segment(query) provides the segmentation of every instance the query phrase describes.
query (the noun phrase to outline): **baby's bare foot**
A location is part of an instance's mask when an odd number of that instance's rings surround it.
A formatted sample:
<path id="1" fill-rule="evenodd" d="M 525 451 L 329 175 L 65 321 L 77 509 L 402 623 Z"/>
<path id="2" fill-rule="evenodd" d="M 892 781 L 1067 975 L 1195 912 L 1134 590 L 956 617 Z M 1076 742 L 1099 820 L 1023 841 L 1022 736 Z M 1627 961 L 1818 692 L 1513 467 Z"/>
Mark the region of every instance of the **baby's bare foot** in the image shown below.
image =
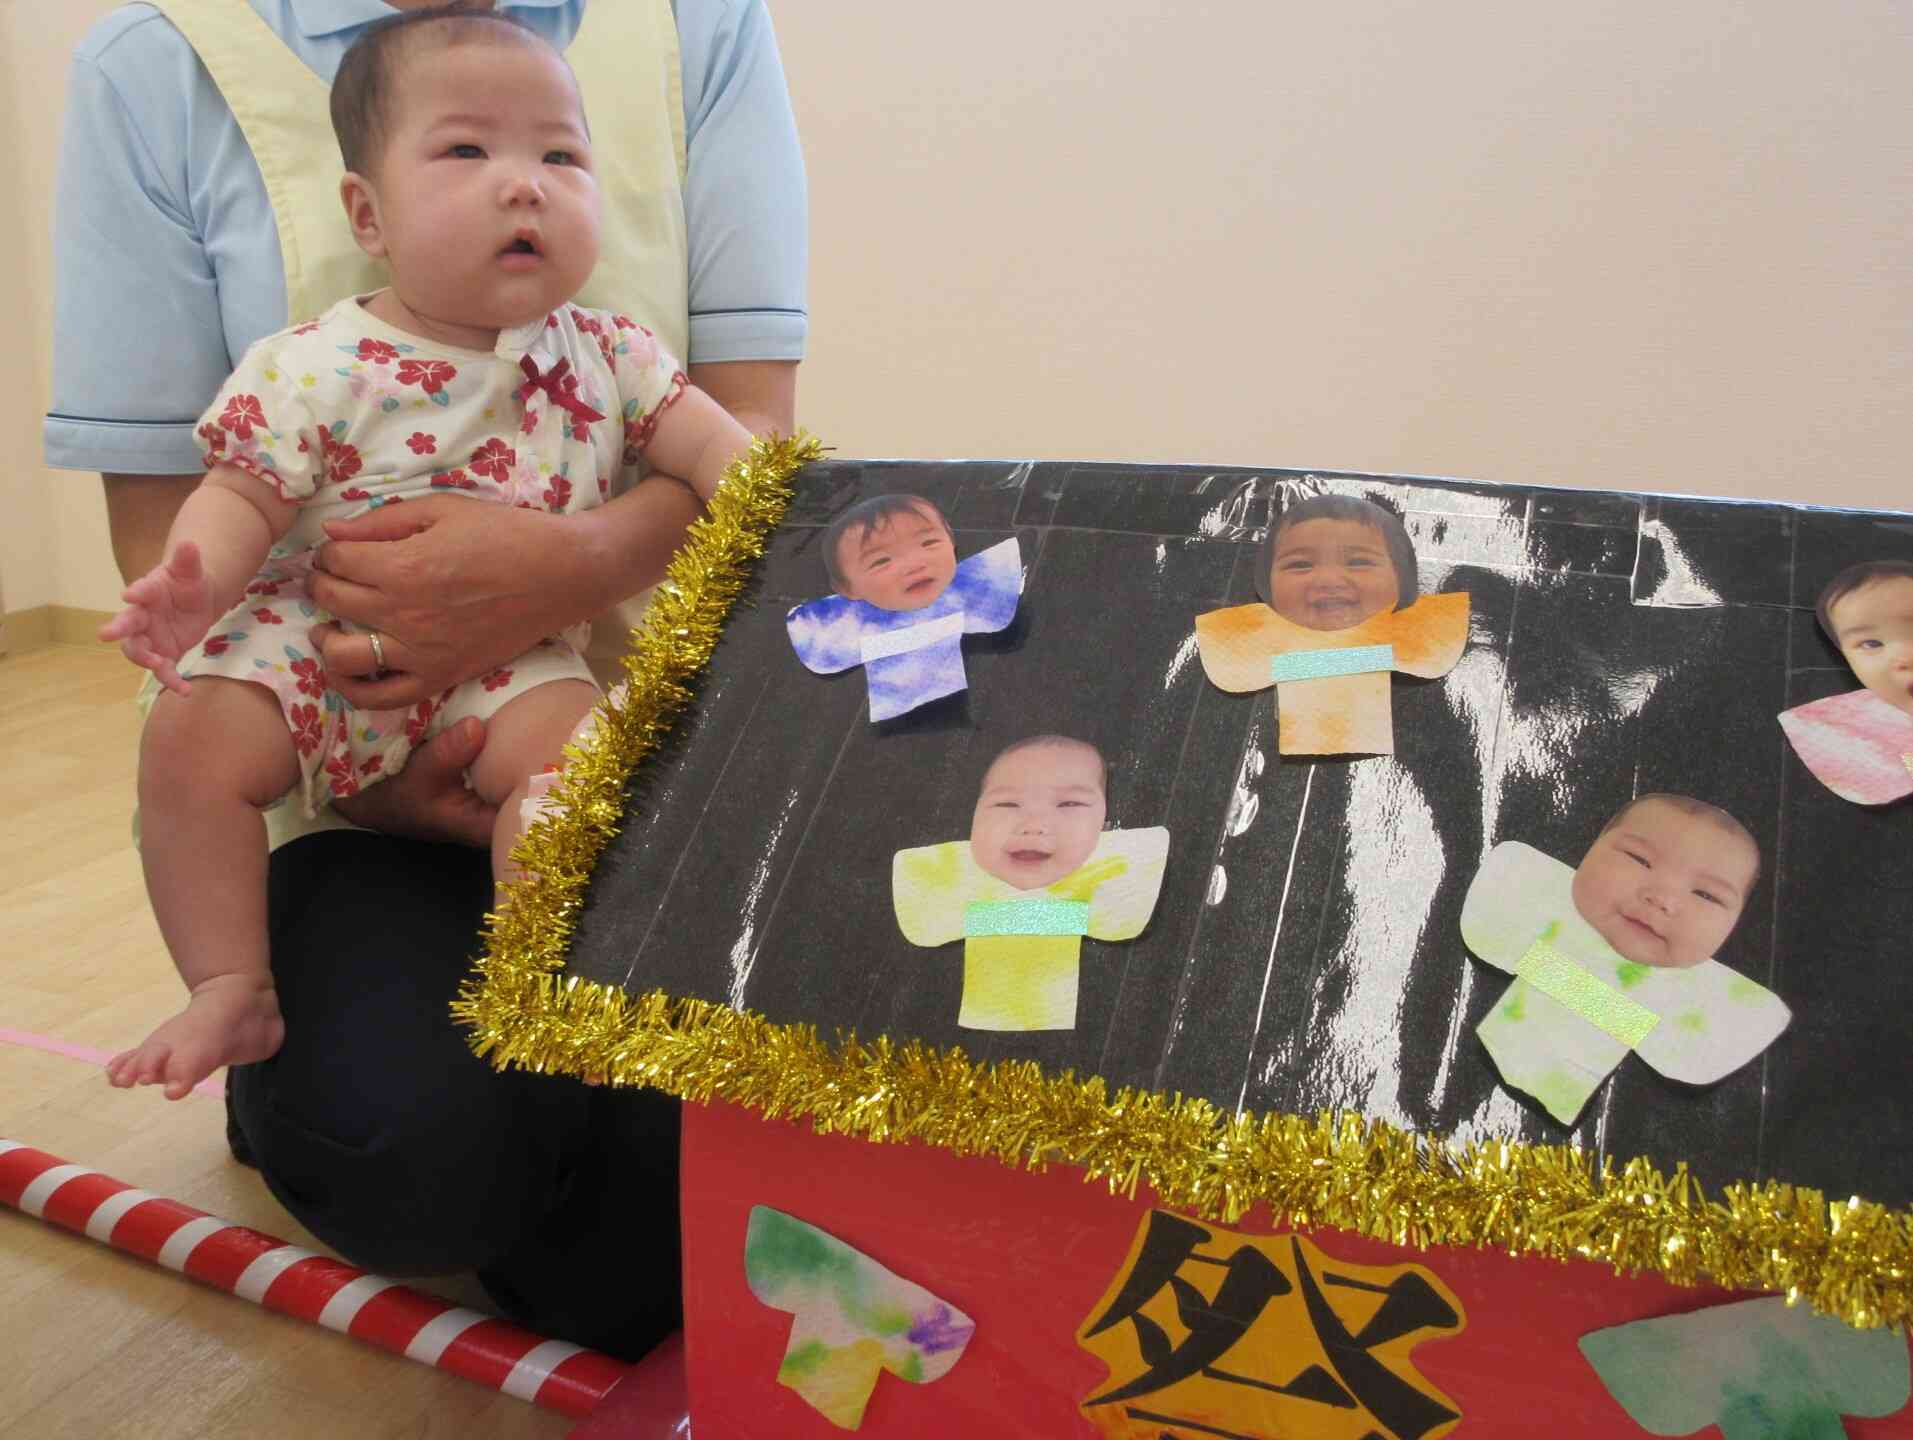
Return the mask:
<path id="1" fill-rule="evenodd" d="M 157 1028 L 140 1046 L 116 1056 L 106 1065 L 109 1082 L 118 1088 L 163 1083 L 166 1099 L 181 1099 L 218 1067 L 262 1060 L 276 1053 L 284 1039 L 284 1025 L 272 985 L 249 975 L 217 976 L 196 987 L 185 1010 Z"/>

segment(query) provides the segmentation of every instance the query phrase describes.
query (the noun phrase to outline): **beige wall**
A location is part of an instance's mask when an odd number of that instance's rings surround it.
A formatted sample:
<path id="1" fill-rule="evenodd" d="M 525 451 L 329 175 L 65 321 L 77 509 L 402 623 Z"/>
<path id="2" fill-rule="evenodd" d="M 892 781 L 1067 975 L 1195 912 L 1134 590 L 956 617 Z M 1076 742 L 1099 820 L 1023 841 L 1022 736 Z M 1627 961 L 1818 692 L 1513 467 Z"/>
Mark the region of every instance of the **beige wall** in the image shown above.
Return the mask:
<path id="1" fill-rule="evenodd" d="M 114 0 L 0 0 L 0 134 L 9 138 L 0 161 L 0 183 L 19 200 L 15 223 L 0 227 L 0 275 L 14 278 L 0 287 L 0 332 L 13 341 L 0 349 L 0 565 L 5 609 L 15 612 L 57 603 L 104 610 L 116 604 L 119 582 L 110 557 L 98 479 L 42 468 L 40 422 L 48 404 L 50 337 L 50 213 L 68 54 L 90 22 L 114 8 Z"/>
<path id="2" fill-rule="evenodd" d="M 1120 0 L 1043 5 L 984 0 L 938 8 L 861 0 L 771 0 L 802 126 L 812 185 L 812 342 L 801 385 L 803 419 L 845 455 L 1085 457 L 1326 466 L 1913 507 L 1904 477 L 1913 446 L 1913 134 L 1904 77 L 1913 71 L 1913 8 L 1886 0 L 1800 6 L 1589 0 L 1575 6 L 1363 0 L 1320 6 Z M 19 375 L 5 375 L 0 500 L 42 536 L 0 526 L 0 567 L 12 609 L 44 599 L 105 609 L 115 593 L 95 485 L 43 481 Z M 2 4 L 10 95 L 41 95 L 71 37 L 105 0 Z M 42 214 L 56 105 L 39 102 L 0 116 L 23 139 L 23 214 Z M 42 304 L 45 242 L 34 225 L 0 234 L 0 254 Z M 44 347 L 2 360 L 39 388 Z"/>

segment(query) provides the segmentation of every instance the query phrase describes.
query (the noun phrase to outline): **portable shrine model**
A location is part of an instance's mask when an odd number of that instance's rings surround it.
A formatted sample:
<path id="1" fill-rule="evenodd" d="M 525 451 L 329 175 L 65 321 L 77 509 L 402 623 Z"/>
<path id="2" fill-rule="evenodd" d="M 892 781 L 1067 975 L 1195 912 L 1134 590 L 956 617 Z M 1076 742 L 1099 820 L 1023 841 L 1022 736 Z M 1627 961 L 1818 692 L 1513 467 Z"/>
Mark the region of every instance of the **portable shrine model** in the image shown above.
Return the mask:
<path id="1" fill-rule="evenodd" d="M 1344 1437 L 1726 1435 L 1912 1436 L 1905 1323 L 1913 1307 L 1913 1089 L 1905 1035 L 1913 985 L 1913 563 L 1913 516 L 1353 475 L 1050 463 L 809 463 L 790 446 L 759 448 L 673 571 L 631 660 L 632 683 L 561 787 L 567 806 L 528 837 L 533 874 L 500 917 L 461 1011 L 494 1060 L 665 1088 L 688 1099 L 683 1214 L 693 1426 L 720 1436 Z M 1822 591 L 1858 561 L 1876 565 L 1820 619 Z M 1822 778 L 1858 754 L 1871 791 Z M 1814 702 L 1874 707 L 1851 725 Z M 1889 652 L 1906 634 L 1903 707 Z"/>

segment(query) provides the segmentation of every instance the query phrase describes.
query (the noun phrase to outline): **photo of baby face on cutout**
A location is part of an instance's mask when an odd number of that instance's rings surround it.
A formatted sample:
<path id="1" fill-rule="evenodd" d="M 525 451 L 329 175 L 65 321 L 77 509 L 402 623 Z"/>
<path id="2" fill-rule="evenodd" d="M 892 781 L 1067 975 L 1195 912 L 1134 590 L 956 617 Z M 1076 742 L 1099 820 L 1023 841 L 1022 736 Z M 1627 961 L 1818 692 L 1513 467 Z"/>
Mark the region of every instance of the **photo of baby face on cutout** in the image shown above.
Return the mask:
<path id="1" fill-rule="evenodd" d="M 822 547 L 825 564 L 834 592 L 848 599 L 864 601 L 882 610 L 896 612 L 922 610 L 942 595 L 955 575 L 956 565 L 954 534 L 940 510 L 927 500 L 911 495 L 878 496 L 849 509 L 825 530 Z"/>
<path id="2" fill-rule="evenodd" d="M 1810 771 L 1837 795 L 1859 804 L 1887 804 L 1913 794 L 1913 558 L 1866 561 L 1843 569 L 1823 590 L 1816 610 L 1821 629 L 1838 648 L 1863 688 L 1783 711 L 1779 720 L 1793 748 Z"/>
<path id="3" fill-rule="evenodd" d="M 1086 862 L 1100 839 L 1106 813 L 1106 769 L 1101 753 L 1087 742 L 1056 740 L 1012 746 L 998 756 L 985 775 L 972 819 L 970 842 L 972 855 L 982 870 L 1019 890 L 1037 889 L 1059 881 Z"/>
<path id="4" fill-rule="evenodd" d="M 1169 835 L 1165 828 L 1106 830 L 1108 778 L 1106 762 L 1096 746 L 1071 736 L 1039 735 L 1007 746 L 995 756 L 981 778 L 968 839 L 900 851 L 893 860 L 893 901 L 899 927 L 912 945 L 935 947 L 961 939 L 965 948 L 960 1027 L 988 1030 L 1043 1030 L 1074 1028 L 1082 940 L 1122 941 L 1138 936 L 1148 923 L 1162 885 Z"/>
<path id="5" fill-rule="evenodd" d="M 1753 836 L 1729 813 L 1689 796 L 1652 794 L 1636 798 L 1608 820 L 1574 869 L 1518 841 L 1495 845 L 1468 890 L 1461 919 L 1462 939 L 1475 956 L 1517 977 L 1476 1030 L 1506 1085 L 1534 1097 L 1561 1123 L 1572 1123 L 1600 1084 L 1631 1048 L 1664 1076 L 1694 1085 L 1713 1084 L 1760 1054 L 1787 1025 L 1791 1013 L 1770 991 L 1712 958 L 1735 930 L 1759 877 L 1762 859 Z"/>
<path id="6" fill-rule="evenodd" d="M 1418 598 L 1418 563 L 1401 519 L 1380 505 L 1359 498 L 1322 495 L 1287 506 L 1263 542 L 1255 578 L 1262 603 L 1211 611 L 1196 617 L 1196 637 L 1206 675 L 1220 689 L 1240 693 L 1276 686 L 1280 752 L 1286 755 L 1386 754 L 1393 753 L 1392 672 L 1435 678 L 1453 667 L 1467 642 L 1469 597 L 1463 592 Z"/>
<path id="7" fill-rule="evenodd" d="M 1725 812 L 1684 796 L 1649 796 L 1635 801 L 1610 820 L 1574 872 L 1571 894 L 1577 911 L 1611 947 L 1630 962 L 1662 968 L 1689 968 L 1711 957 L 1736 926 L 1760 867 L 1759 851 L 1745 828 Z"/>
<path id="8" fill-rule="evenodd" d="M 887 720 L 968 687 L 960 645 L 964 634 L 1002 631 L 1014 620 L 1023 580 L 1018 542 L 1011 538 L 958 562 L 953 530 L 938 507 L 919 496 L 901 494 L 874 497 L 849 508 L 822 531 L 820 546 L 832 595 L 792 608 L 786 616 L 787 633 L 801 662 L 814 673 L 832 674 L 860 665 L 867 669 L 872 722 Z"/>
<path id="9" fill-rule="evenodd" d="M 1317 496 L 1292 505 L 1283 512 L 1265 540 L 1257 573 L 1257 593 L 1278 615 L 1313 631 L 1347 630 L 1392 607 L 1407 609 L 1418 599 L 1418 563 L 1401 518 L 1373 502 L 1353 497 Z"/>

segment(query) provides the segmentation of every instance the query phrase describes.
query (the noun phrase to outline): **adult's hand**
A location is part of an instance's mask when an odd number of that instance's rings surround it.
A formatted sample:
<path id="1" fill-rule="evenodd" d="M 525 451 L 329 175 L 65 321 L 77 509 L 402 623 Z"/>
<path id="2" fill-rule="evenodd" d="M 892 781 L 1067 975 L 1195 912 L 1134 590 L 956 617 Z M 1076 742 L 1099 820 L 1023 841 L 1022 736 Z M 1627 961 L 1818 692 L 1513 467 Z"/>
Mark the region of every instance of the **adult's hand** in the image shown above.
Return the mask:
<path id="1" fill-rule="evenodd" d="M 423 743 L 409 758 L 402 771 L 355 796 L 335 799 L 333 805 L 352 824 L 413 839 L 485 847 L 491 844 L 497 810 L 464 784 L 464 773 L 476 759 L 484 744 L 484 726 L 470 716 Z"/>
<path id="2" fill-rule="evenodd" d="M 412 500 L 327 526 L 331 540 L 322 547 L 311 587 L 314 599 L 334 614 L 379 637 L 380 668 L 370 635 L 323 624 L 311 632 L 331 684 L 357 708 L 406 707 L 513 659 L 541 639 L 598 614 L 657 580 L 699 508 L 688 488 L 666 476 L 652 476 L 603 507 L 563 517 L 446 495 Z"/>

